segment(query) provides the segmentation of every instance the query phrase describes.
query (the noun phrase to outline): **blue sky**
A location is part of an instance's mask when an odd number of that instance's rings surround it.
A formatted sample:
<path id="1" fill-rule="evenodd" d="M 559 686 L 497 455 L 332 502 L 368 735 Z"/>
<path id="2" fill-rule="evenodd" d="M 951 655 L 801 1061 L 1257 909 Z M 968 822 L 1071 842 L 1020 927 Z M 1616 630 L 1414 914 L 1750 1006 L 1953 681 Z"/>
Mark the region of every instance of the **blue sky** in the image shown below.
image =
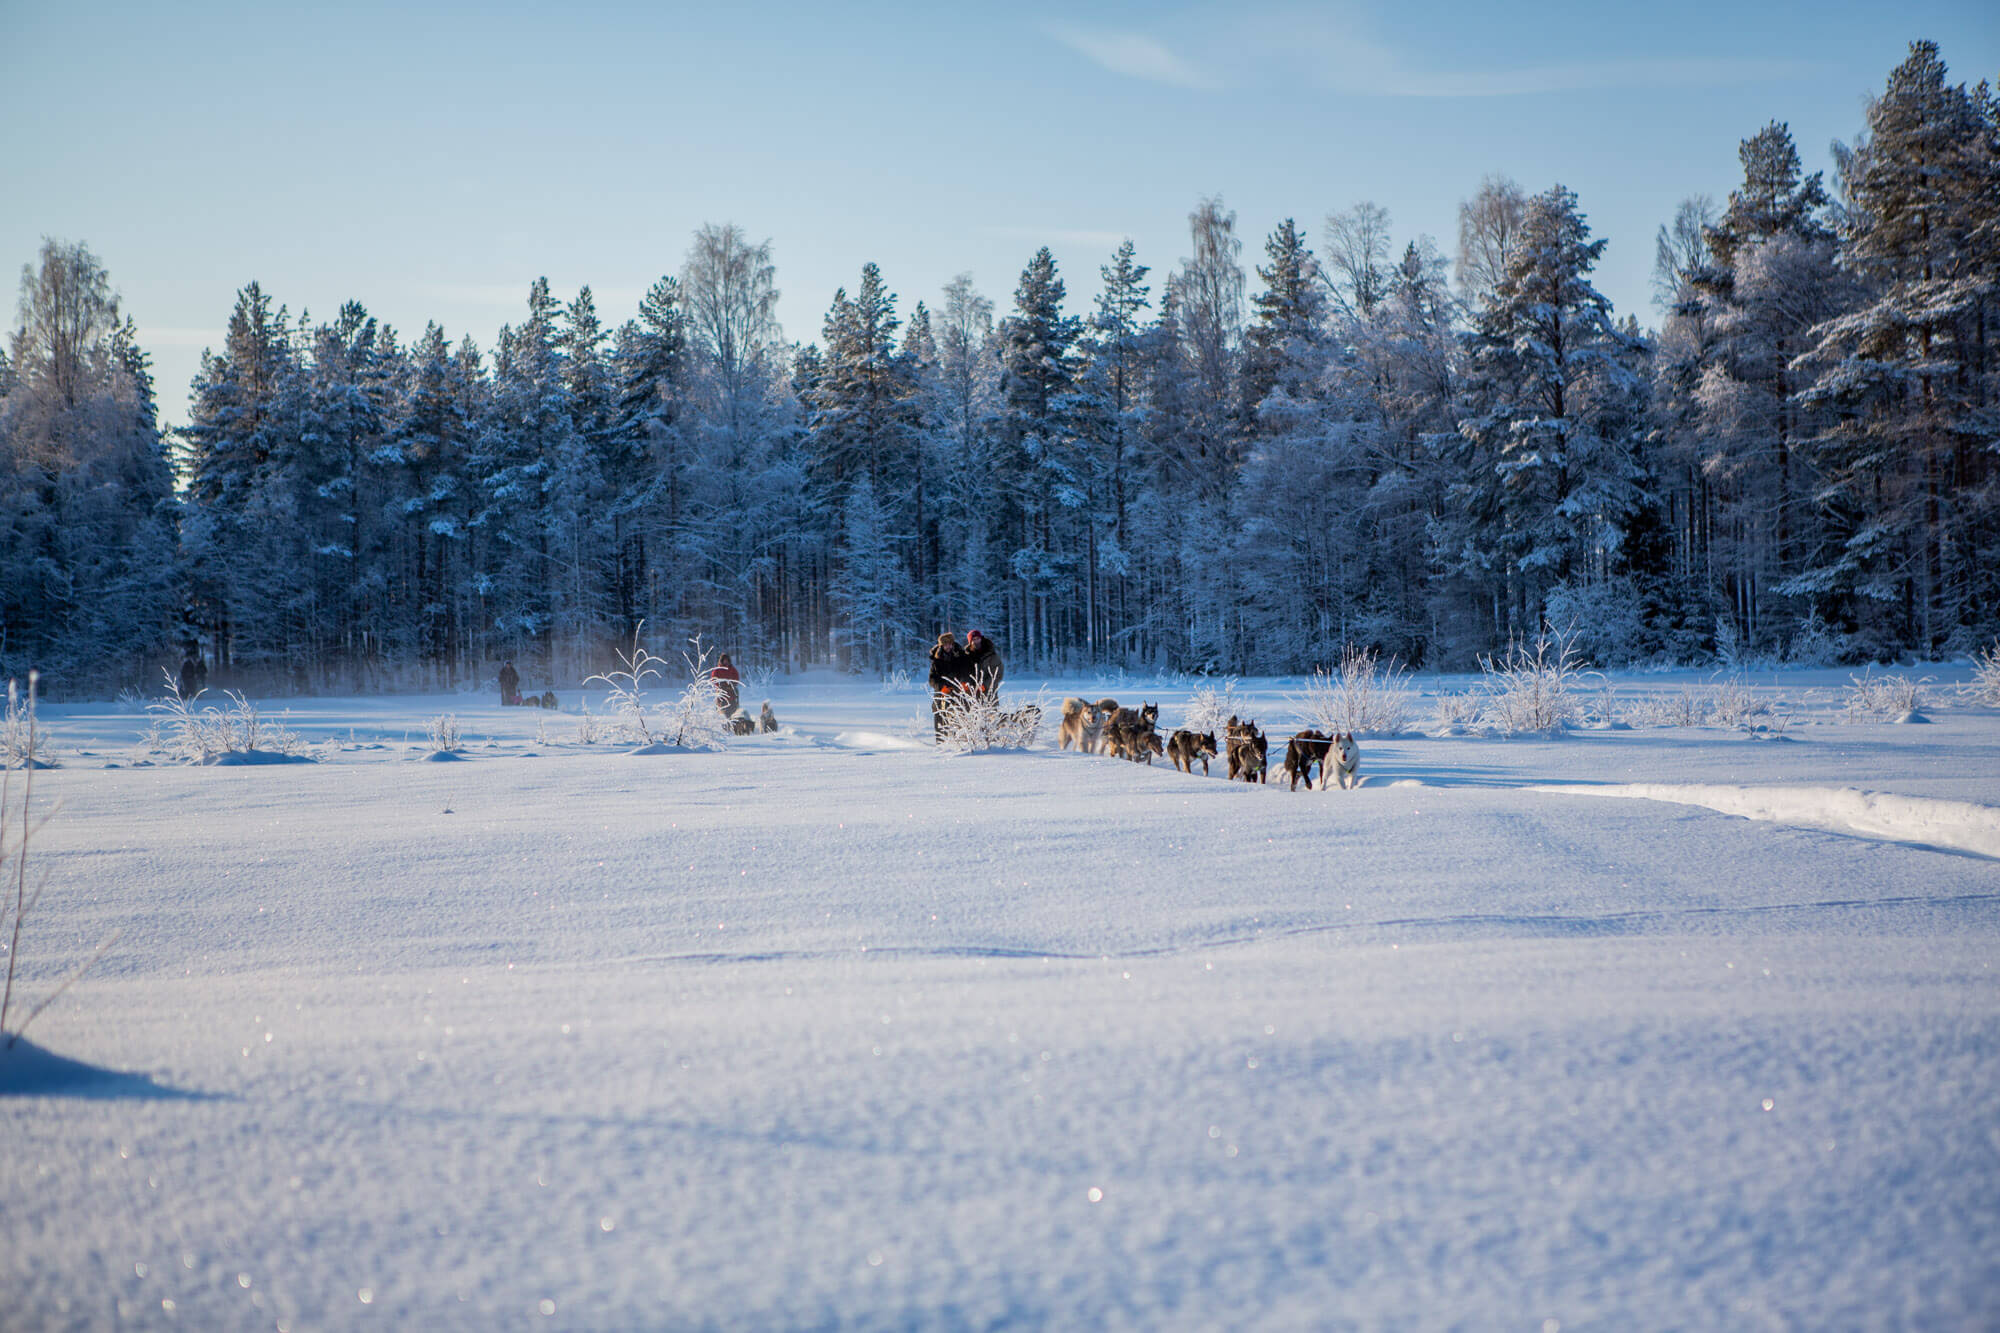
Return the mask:
<path id="1" fill-rule="evenodd" d="M 43 235 L 87 242 L 105 263 L 156 362 L 164 414 L 179 423 L 202 345 L 217 345 L 237 289 L 254 278 L 278 301 L 325 318 L 351 298 L 413 336 L 429 318 L 488 347 L 540 274 L 566 299 L 588 283 L 607 324 L 629 317 L 646 285 L 680 266 L 693 230 L 729 221 L 773 243 L 786 336 L 812 340 L 834 291 L 874 260 L 907 310 L 965 270 L 1002 311 L 1036 246 L 1052 247 L 1079 312 L 1095 291 L 1097 268 L 1128 234 L 1158 279 L 1189 252 L 1185 217 L 1200 197 L 1218 193 L 1236 214 L 1247 267 L 1279 220 L 1294 216 L 1317 242 L 1325 216 L 1366 198 L 1389 209 L 1399 241 L 1423 233 L 1454 250 L 1457 204 L 1497 171 L 1536 191 L 1559 181 L 1575 190 L 1606 250 L 1599 287 L 1648 324 L 1653 233 L 1690 193 L 1724 197 L 1737 178 L 1736 144 L 1772 119 L 1788 120 L 1810 168 L 1861 127 L 1865 102 L 1918 36 L 1938 40 L 1956 81 L 2000 73 L 2000 21 L 1990 3 L 1657 5 L 1396 3 L 1007 6 L 635 4 L 183 5 L 0 0 L 0 262 L 30 262 Z"/>

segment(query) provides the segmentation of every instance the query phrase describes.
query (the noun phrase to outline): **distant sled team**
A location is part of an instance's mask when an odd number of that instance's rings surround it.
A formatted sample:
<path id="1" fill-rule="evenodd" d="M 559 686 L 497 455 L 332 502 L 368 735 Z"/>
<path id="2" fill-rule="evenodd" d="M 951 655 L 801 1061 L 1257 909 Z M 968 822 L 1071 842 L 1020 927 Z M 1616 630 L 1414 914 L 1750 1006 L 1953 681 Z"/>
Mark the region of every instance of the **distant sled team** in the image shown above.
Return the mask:
<path id="1" fill-rule="evenodd" d="M 1228 779 L 1262 784 L 1268 781 L 1269 741 L 1253 721 L 1229 717 L 1221 747 L 1214 734 L 1179 728 L 1163 744 L 1157 731 L 1158 704 L 1147 704 L 1138 709 L 1120 707 L 1114 699 L 1092 701 L 1072 696 L 1064 701 L 1058 744 L 1060 750 L 1074 749 L 1083 754 L 1107 754 L 1150 765 L 1153 756 L 1164 754 L 1180 772 L 1191 774 L 1197 762 L 1207 776 L 1211 759 L 1225 758 Z M 1281 771 L 1294 792 L 1302 780 L 1309 789 L 1351 789 L 1361 785 L 1359 744 L 1352 733 L 1338 732 L 1331 737 L 1309 728 L 1289 739 Z"/>

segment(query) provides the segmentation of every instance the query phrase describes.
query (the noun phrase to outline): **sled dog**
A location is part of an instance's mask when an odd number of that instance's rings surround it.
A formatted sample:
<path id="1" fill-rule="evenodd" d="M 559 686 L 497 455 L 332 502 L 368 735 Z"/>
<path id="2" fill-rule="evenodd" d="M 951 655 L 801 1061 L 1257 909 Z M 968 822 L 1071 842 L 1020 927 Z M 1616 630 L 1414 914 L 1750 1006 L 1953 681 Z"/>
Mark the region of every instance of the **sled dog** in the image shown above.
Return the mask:
<path id="1" fill-rule="evenodd" d="M 1198 760 L 1202 763 L 1204 776 L 1209 775 L 1209 761 L 1217 756 L 1217 745 L 1213 733 L 1197 733 L 1183 728 L 1175 731 L 1167 744 L 1167 752 L 1178 771 L 1191 774 L 1193 763 Z"/>
<path id="2" fill-rule="evenodd" d="M 1086 754 L 1095 753 L 1102 737 L 1104 719 L 1095 704 L 1080 698 L 1065 698 L 1059 732 L 1059 749 L 1067 749 L 1074 745 L 1078 752 Z"/>
<path id="3" fill-rule="evenodd" d="M 1362 782 L 1358 769 L 1360 754 L 1358 743 L 1352 733 L 1336 733 L 1331 742 L 1332 748 L 1321 768 L 1320 790 L 1325 790 L 1336 781 L 1342 789 L 1352 789 L 1360 786 Z"/>
<path id="4" fill-rule="evenodd" d="M 1325 772 L 1324 764 L 1334 740 L 1308 727 L 1289 740 L 1281 772 L 1290 779 L 1290 790 L 1296 791 L 1301 779 L 1305 782 L 1309 791 L 1314 787 L 1314 768 L 1318 765 L 1321 775 Z"/>
<path id="5" fill-rule="evenodd" d="M 1265 783 L 1268 749 L 1267 738 L 1258 730 L 1254 721 L 1240 722 L 1233 714 L 1228 720 L 1226 731 L 1228 779 L 1235 780 L 1240 776 L 1246 782 Z"/>
<path id="6" fill-rule="evenodd" d="M 762 704 L 759 717 L 759 727 L 762 732 L 773 733 L 778 730 L 778 723 L 770 701 L 766 700 Z"/>

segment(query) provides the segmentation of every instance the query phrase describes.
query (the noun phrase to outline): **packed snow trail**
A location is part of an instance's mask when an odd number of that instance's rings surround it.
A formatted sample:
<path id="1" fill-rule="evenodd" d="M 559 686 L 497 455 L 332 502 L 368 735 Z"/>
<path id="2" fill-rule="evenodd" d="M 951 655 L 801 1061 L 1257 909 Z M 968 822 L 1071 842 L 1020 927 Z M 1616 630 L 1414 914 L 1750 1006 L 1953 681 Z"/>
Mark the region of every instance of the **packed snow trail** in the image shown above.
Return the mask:
<path id="1" fill-rule="evenodd" d="M 1533 790 L 1559 794 L 1644 799 L 1698 806 L 1750 819 L 1817 828 L 2000 859 L 2000 809 L 1973 803 L 1844 788 L 1787 786 L 1757 787 L 1736 785 L 1643 783 L 1594 785 L 1584 784 L 1538 785 Z"/>

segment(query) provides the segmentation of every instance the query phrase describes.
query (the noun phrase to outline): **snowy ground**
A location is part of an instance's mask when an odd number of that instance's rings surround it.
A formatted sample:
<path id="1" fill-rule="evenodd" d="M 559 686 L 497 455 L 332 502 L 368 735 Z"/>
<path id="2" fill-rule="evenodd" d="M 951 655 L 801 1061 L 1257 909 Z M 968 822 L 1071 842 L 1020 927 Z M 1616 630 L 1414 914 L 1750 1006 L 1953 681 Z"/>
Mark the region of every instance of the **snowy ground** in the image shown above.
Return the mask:
<path id="1" fill-rule="evenodd" d="M 33 857 L 52 877 L 21 943 L 19 984 L 32 1002 L 116 928 L 119 943 L 0 1060 L 0 1327 L 38 1328 L 953 1328 L 1982 1329 L 2000 1322 L 2000 711 L 1962 701 L 1943 668 L 1923 725 L 1842 719 L 1844 672 L 1750 676 L 1761 733 L 1717 727 L 1583 730 L 1553 741 L 1421 735 L 1365 740 L 1361 791 L 1294 794 L 1053 750 L 943 758 L 918 741 L 921 695 L 817 676 L 765 689 L 786 729 L 711 756 L 576 743 L 579 719 L 464 697 L 307 700 L 282 720 L 313 742 L 319 763 L 263 767 L 135 766 L 145 715 L 117 704 L 49 707 L 43 717 L 64 766 L 35 775 L 37 799 L 61 802 Z M 1176 723 L 1189 686 L 1052 680 L 1046 691 L 1156 700 Z M 1299 681 L 1239 683 L 1249 713 L 1287 735 Z M 465 761 L 426 763 L 425 722 L 449 710 L 467 733 Z M 1624 704 L 1704 686 L 1701 677 L 1622 676 L 1611 693 Z"/>

